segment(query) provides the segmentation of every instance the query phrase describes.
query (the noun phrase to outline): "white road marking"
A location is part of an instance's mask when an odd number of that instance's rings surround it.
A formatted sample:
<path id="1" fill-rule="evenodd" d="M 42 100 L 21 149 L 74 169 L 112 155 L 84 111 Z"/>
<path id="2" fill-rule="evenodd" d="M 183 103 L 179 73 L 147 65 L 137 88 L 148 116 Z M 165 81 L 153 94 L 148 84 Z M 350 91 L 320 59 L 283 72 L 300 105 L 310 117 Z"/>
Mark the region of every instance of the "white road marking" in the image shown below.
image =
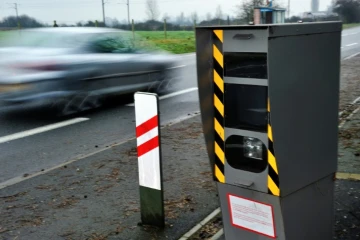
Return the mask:
<path id="1" fill-rule="evenodd" d="M 174 69 L 186 67 L 188 65 L 179 65 L 177 66 L 176 66 L 168 68 L 166 69 Z"/>
<path id="2" fill-rule="evenodd" d="M 353 46 L 359 44 L 357 43 L 354 43 L 346 45 L 346 47 L 348 47 Z"/>
<path id="3" fill-rule="evenodd" d="M 360 97 L 356 98 L 350 105 L 350 106 L 355 104 L 360 101 Z M 342 114 L 343 116 L 344 111 L 341 111 L 339 114 L 339 118 L 341 118 Z"/>
<path id="4" fill-rule="evenodd" d="M 360 54 L 360 52 L 357 53 L 352 55 L 348 57 L 344 58 L 344 60 L 348 60 L 353 58 Z"/>
<path id="5" fill-rule="evenodd" d="M 342 34 L 342 37 L 344 37 L 352 35 L 359 34 L 360 32 L 351 32 L 353 33 Z"/>
<path id="6" fill-rule="evenodd" d="M 193 53 L 178 54 L 179 57 L 186 57 L 195 56 L 195 52 L 191 52 Z"/>
<path id="7" fill-rule="evenodd" d="M 1 137 L 0 138 L 0 143 L 10 142 L 11 141 L 23 138 L 37 134 L 52 130 L 70 125 L 89 120 L 89 118 L 76 118 L 74 119 L 73 119 L 57 123 L 48 125 L 46 126 L 40 127 L 33 129 L 17 133 Z"/>
<path id="8" fill-rule="evenodd" d="M 169 94 L 162 96 L 159 97 L 160 101 L 161 100 L 173 97 L 184 94 L 195 91 L 199 90 L 198 89 L 197 87 L 192 87 L 194 88 L 190 88 L 179 91 Z"/>
<path id="9" fill-rule="evenodd" d="M 352 118 L 360 109 L 360 107 L 356 109 L 350 114 L 350 115 L 339 124 L 339 128 L 342 128 L 346 122 Z"/>
<path id="10" fill-rule="evenodd" d="M 357 103 L 359 100 L 360 102 L 360 97 L 358 97 L 358 98 L 354 100 L 351 104 L 353 105 Z M 359 52 L 359 54 L 360 54 L 360 53 Z"/>
<path id="11" fill-rule="evenodd" d="M 199 89 L 196 87 L 192 88 L 190 88 L 175 92 L 174 92 L 170 94 L 164 95 L 159 97 L 159 100 L 161 100 L 173 97 L 184 94 L 195 91 L 196 91 Z M 125 105 L 128 106 L 134 107 L 134 103 L 132 103 L 130 104 Z"/>

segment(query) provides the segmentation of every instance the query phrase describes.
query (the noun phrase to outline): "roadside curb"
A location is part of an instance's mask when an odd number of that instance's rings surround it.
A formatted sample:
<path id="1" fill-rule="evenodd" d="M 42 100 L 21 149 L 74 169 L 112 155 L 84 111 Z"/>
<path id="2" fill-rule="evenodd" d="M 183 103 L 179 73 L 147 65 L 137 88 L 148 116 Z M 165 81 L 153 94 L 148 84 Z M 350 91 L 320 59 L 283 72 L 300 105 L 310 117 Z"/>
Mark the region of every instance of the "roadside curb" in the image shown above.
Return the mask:
<path id="1" fill-rule="evenodd" d="M 218 240 L 219 238 L 223 236 L 224 232 L 223 228 L 219 230 L 210 240 Z"/>
<path id="2" fill-rule="evenodd" d="M 189 231 L 182 236 L 179 240 L 186 240 L 190 238 L 191 237 L 216 216 L 221 212 L 220 207 L 216 209 L 211 213 L 203 220 L 195 226 Z"/>

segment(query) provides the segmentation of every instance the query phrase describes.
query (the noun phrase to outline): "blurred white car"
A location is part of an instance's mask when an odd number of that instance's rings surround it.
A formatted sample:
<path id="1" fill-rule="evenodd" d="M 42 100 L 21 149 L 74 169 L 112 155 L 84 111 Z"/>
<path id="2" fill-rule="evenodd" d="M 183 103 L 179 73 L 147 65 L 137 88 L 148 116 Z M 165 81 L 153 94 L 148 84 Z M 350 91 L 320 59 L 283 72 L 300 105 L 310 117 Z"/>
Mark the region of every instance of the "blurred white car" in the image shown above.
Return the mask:
<path id="1" fill-rule="evenodd" d="M 62 115 L 97 107 L 100 103 L 99 99 L 105 96 L 157 89 L 160 85 L 165 86 L 166 81 L 170 79 L 172 70 L 176 68 L 176 59 L 172 54 L 154 49 L 151 45 L 137 36 L 134 38 L 131 32 L 107 28 L 72 28 L 44 28 L 10 31 L 6 32 L 5 37 L 0 39 L 0 102 L 5 105 L 34 102 L 49 103 L 57 107 Z"/>

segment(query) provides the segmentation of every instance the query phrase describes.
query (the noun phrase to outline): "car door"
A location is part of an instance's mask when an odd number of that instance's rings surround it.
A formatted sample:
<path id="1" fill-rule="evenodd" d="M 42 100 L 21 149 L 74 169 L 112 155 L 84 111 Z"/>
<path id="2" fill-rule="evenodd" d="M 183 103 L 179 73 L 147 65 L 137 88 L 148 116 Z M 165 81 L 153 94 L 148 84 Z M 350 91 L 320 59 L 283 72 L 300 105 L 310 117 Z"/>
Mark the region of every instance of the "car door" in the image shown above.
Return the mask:
<path id="1" fill-rule="evenodd" d="M 97 64 L 96 68 L 99 69 L 98 74 L 88 80 L 89 84 L 91 90 L 99 92 L 102 94 L 117 93 L 126 93 L 145 88 L 152 84 L 153 81 L 150 76 L 153 72 L 157 70 L 152 64 L 145 60 L 148 54 L 140 52 L 134 47 L 130 39 L 119 32 L 113 32 L 111 33 L 103 34 L 95 38 L 91 43 L 89 47 L 90 51 L 95 55 L 94 58 Z"/>

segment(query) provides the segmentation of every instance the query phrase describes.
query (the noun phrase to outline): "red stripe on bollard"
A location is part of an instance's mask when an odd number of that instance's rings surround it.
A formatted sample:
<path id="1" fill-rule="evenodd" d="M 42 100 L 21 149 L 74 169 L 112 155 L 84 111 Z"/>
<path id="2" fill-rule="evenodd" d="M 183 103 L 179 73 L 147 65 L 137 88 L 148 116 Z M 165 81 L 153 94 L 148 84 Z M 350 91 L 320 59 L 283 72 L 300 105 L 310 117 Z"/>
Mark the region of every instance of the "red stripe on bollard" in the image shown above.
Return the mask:
<path id="1" fill-rule="evenodd" d="M 150 140 L 139 146 L 138 147 L 138 157 L 139 157 L 145 154 L 158 147 L 159 145 L 159 140 L 158 135 Z"/>
<path id="2" fill-rule="evenodd" d="M 136 137 L 139 137 L 158 126 L 158 117 L 156 114 L 155 116 L 138 126 L 136 128 Z"/>

